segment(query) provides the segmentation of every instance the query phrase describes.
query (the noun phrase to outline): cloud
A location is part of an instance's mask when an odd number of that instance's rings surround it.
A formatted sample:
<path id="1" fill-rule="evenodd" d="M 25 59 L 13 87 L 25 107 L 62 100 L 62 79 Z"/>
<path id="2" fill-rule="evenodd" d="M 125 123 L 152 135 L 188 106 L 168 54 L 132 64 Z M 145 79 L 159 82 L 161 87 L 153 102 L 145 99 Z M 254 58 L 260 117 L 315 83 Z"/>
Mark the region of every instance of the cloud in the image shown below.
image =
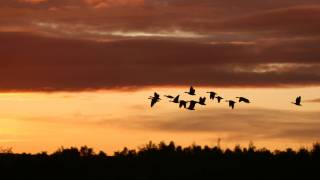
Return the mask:
<path id="1" fill-rule="evenodd" d="M 319 14 L 320 10 L 320 3 L 319 5 L 303 6 L 297 6 L 275 9 L 245 15 L 223 21 L 221 21 L 221 25 L 216 24 L 211 25 L 226 30 L 232 31 L 257 33 L 272 37 L 288 36 L 292 37 L 299 36 L 319 36 L 320 23 L 317 22 L 320 18 Z M 305 23 L 305 20 L 309 20 L 309 23 Z"/>
<path id="2" fill-rule="evenodd" d="M 27 2 L 42 2 L 40 3 L 30 3 L 7 0 L 0 1 L 1 13 L 1 17 L 5 19 L 10 18 L 14 18 L 25 22 L 39 20 L 46 22 L 51 21 L 55 21 L 55 23 L 67 23 L 71 25 L 80 24 L 87 26 L 92 26 L 98 29 L 124 31 L 166 30 L 173 28 L 200 33 L 208 33 L 227 32 L 245 36 L 258 34 L 264 36 L 279 33 L 283 35 L 290 34 L 301 34 L 305 35 L 317 33 L 319 28 L 319 3 L 314 0 L 309 0 L 305 1 L 299 0 L 292 1 L 286 0 L 280 0 L 276 2 L 271 2 L 267 0 L 257 1 L 250 0 L 240 1 L 231 0 L 224 2 L 216 0 L 202 0 L 198 1 L 192 0 L 183 1 L 175 0 L 171 1 L 149 0 L 76 0 L 34 1 L 28 0 Z M 48 10 L 53 8 L 57 9 L 54 14 Z M 22 23 L 13 21 L 13 24 L 18 25 Z M 103 7 L 112 7 L 105 11 Z M 310 23 L 305 23 L 305 19 L 308 19 Z M 20 16 L 23 14 L 28 16 Z M 96 8 L 94 11 L 92 7 Z"/>
<path id="3" fill-rule="evenodd" d="M 0 3 L 3 7 L 17 8 L 36 9 L 47 9 L 50 7 L 56 7 L 60 8 L 67 7 L 67 9 L 71 9 L 75 8 L 76 9 L 97 8 L 106 8 L 119 7 L 132 6 L 136 6 L 143 5 L 144 1 L 145 0 L 2 0 Z"/>
<path id="4" fill-rule="evenodd" d="M 227 134 L 223 139 L 228 140 L 261 140 L 272 139 L 301 140 L 316 141 L 320 136 L 320 123 L 318 119 L 320 112 L 316 111 L 312 112 L 295 112 L 283 110 L 261 109 L 240 109 L 230 112 L 230 110 L 222 109 L 211 109 L 209 110 L 203 110 L 196 113 L 185 113 L 177 114 L 167 113 L 156 116 L 139 116 L 127 117 L 128 120 L 106 121 L 102 121 L 108 124 L 118 125 L 122 127 L 137 129 L 144 129 L 168 132 L 184 133 L 188 132 L 193 133 L 210 133 Z"/>
<path id="5" fill-rule="evenodd" d="M 41 2 L 45 2 L 48 0 L 18 0 L 18 2 L 24 2 L 34 4 L 43 3 Z"/>
<path id="6" fill-rule="evenodd" d="M 292 42 L 272 45 L 220 44 L 212 44 L 190 41 L 138 39 L 121 40 L 106 42 L 96 42 L 96 41 L 46 37 L 24 33 L 0 33 L 1 49 L 0 55 L 2 59 L 0 69 L 1 90 L 5 91 L 9 90 L 45 90 L 49 91 L 101 89 L 171 85 L 187 85 L 192 84 L 206 86 L 275 86 L 298 85 L 308 85 L 312 84 L 319 85 L 320 81 L 318 54 L 309 55 L 310 49 L 317 49 L 315 42 L 309 41 L 296 43 Z"/>
<path id="7" fill-rule="evenodd" d="M 78 90 L 112 88 L 141 87 L 159 85 L 186 85 L 192 84 L 206 86 L 210 85 L 221 86 L 284 86 L 319 85 L 319 67 L 320 15 L 320 3 L 315 0 L 280 0 L 276 2 L 265 0 L 258 1 L 250 0 L 237 1 L 233 0 L 222 1 L 214 0 L 169 0 L 118 0 L 63 0 L 47 1 L 21 0 L 17 1 L 3 0 L 0 4 L 0 33 L 1 47 L 0 78 L 2 91 L 18 90 Z"/>
<path id="8" fill-rule="evenodd" d="M 320 103 L 320 98 L 317 99 L 307 100 L 307 102 Z"/>
<path id="9" fill-rule="evenodd" d="M 84 0 L 87 4 L 96 8 L 103 8 L 115 6 L 136 6 L 140 5 L 144 3 L 144 0 Z"/>

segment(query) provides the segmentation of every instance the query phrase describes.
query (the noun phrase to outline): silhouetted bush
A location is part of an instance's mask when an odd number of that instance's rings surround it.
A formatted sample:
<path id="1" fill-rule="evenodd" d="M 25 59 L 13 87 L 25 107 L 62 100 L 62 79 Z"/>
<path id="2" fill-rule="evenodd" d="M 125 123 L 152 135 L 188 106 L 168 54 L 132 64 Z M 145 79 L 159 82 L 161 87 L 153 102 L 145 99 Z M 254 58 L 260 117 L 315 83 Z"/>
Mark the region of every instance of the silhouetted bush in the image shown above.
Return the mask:
<path id="1" fill-rule="evenodd" d="M 265 148 L 258 149 L 251 142 L 248 147 L 235 146 L 233 150 L 229 149 L 222 150 L 218 145 L 214 147 L 204 146 L 204 147 L 194 144 L 190 146 L 186 147 L 177 146 L 173 141 L 168 144 L 161 142 L 157 145 L 150 141 L 149 143 L 137 150 L 125 148 L 121 151 L 115 152 L 113 156 L 109 156 L 102 151 L 95 153 L 93 149 L 86 146 L 78 148 L 74 147 L 66 148 L 62 147 L 53 153 L 42 152 L 33 155 L 24 153 L 20 154 L 13 153 L 11 149 L 6 149 L 0 148 L 0 159 L 1 177 L 13 179 L 15 178 L 26 179 L 73 179 L 179 179 L 183 178 L 204 179 L 216 179 L 220 178 L 224 179 L 233 178 L 260 179 L 289 178 L 293 179 L 298 178 L 305 179 L 314 175 L 318 172 L 320 160 L 320 144 L 316 142 L 311 149 L 301 148 L 297 151 L 289 148 L 283 151 L 271 151 Z"/>

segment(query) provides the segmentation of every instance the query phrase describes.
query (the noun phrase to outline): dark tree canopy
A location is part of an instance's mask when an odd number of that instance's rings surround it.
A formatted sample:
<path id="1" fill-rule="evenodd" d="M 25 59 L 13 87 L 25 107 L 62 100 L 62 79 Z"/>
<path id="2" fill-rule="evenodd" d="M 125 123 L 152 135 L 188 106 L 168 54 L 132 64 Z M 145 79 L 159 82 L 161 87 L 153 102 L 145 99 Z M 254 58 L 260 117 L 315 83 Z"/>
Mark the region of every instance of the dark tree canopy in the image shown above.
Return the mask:
<path id="1" fill-rule="evenodd" d="M 52 154 L 48 154 L 44 152 L 36 154 L 14 154 L 11 149 L 2 149 L 0 155 L 0 161 L 1 177 L 27 179 L 187 179 L 191 178 L 196 179 L 240 179 L 244 178 L 249 179 L 270 179 L 279 178 L 288 179 L 303 178 L 303 179 L 317 175 L 319 169 L 320 157 L 320 144 L 316 143 L 311 149 L 302 148 L 296 151 L 289 148 L 283 151 L 271 151 L 265 148 L 257 149 L 251 142 L 248 147 L 235 146 L 234 149 L 222 149 L 218 146 L 213 147 L 205 146 L 201 146 L 194 144 L 188 147 L 177 146 L 173 141 L 168 144 L 162 142 L 155 144 L 150 142 L 137 150 L 125 148 L 111 156 L 101 151 L 97 153 L 91 148 L 84 146 L 79 149 L 75 147 L 66 148 L 62 147 Z"/>

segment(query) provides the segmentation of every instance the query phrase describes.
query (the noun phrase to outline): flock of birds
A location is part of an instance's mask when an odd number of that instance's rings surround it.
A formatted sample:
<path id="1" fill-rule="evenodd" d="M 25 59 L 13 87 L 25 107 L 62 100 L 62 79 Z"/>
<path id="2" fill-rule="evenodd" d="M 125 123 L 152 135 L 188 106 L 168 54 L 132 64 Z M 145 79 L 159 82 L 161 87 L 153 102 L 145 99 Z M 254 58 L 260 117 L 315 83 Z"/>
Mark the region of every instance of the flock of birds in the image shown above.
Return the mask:
<path id="1" fill-rule="evenodd" d="M 180 100 L 180 95 L 174 96 L 176 97 L 169 95 L 165 95 L 163 96 L 171 100 L 169 101 L 173 103 L 179 104 L 179 108 L 184 108 L 190 110 L 195 110 L 196 103 L 197 104 L 205 106 L 206 104 L 206 97 L 200 97 L 198 101 L 194 100 L 188 101 L 184 100 Z M 210 100 L 215 100 L 215 98 L 219 104 L 224 98 L 220 96 L 215 92 L 211 91 L 212 92 L 207 92 L 209 95 Z M 151 99 L 151 107 L 152 107 L 158 102 L 161 100 L 160 95 L 156 92 L 155 91 L 154 96 L 150 96 L 149 99 Z M 238 98 L 238 103 L 251 103 L 249 99 L 244 97 L 235 97 Z M 196 94 L 196 90 L 191 86 L 189 91 L 184 93 L 191 95 L 189 96 L 195 96 Z M 234 109 L 235 105 L 237 102 L 233 100 L 226 100 L 226 102 L 228 102 L 230 108 L 233 109 Z M 294 104 L 298 106 L 301 106 L 301 96 L 300 96 L 296 98 L 295 102 L 291 102 Z M 188 104 L 189 102 L 189 106 Z"/>

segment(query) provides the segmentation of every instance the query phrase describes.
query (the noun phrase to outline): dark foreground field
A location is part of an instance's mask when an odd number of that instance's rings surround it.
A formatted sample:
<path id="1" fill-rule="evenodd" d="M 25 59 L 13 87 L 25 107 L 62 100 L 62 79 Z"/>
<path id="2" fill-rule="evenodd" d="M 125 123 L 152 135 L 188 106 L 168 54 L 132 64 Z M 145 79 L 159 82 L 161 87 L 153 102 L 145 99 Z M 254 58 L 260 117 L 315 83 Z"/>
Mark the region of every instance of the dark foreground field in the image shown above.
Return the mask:
<path id="1" fill-rule="evenodd" d="M 203 147 L 195 145 L 185 148 L 178 146 L 171 142 L 170 144 L 161 143 L 157 145 L 150 143 L 138 150 L 130 150 L 126 149 L 111 156 L 109 156 L 102 152 L 96 153 L 90 148 L 84 147 L 79 149 L 75 148 L 61 148 L 54 153 L 50 155 L 43 153 L 33 155 L 27 154 L 17 154 L 3 151 L 0 155 L 0 179 L 52 179 L 56 180 L 63 179 L 128 179 L 150 180 L 159 179 L 163 180 L 170 179 L 267 179 L 319 179 L 320 165 L 320 145 L 315 143 L 311 149 L 302 149 L 295 151 L 288 149 L 285 151 L 276 151 L 272 152 L 266 149 L 257 149 L 252 145 L 246 148 L 242 148 L 238 146 L 233 149 L 222 150 L 218 147 Z"/>

